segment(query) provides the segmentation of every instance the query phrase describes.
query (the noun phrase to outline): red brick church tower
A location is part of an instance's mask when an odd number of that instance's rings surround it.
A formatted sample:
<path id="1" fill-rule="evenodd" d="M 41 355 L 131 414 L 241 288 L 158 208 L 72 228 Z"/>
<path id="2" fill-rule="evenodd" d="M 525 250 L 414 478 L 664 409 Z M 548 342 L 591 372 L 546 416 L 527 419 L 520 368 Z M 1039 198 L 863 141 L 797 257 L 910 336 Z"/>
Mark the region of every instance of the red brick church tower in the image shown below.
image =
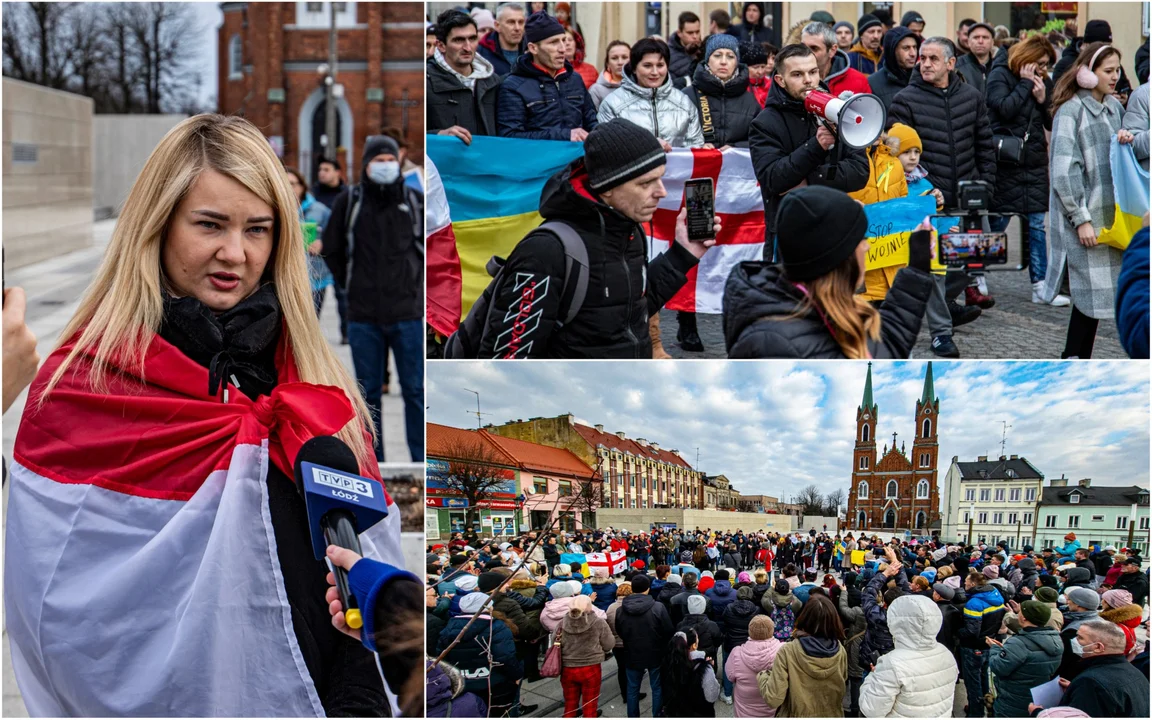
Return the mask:
<path id="1" fill-rule="evenodd" d="M 891 448 L 885 442 L 881 451 L 877 451 L 878 407 L 873 398 L 871 368 L 869 362 L 862 404 L 858 407 L 853 462 L 852 482 L 848 496 L 847 527 L 853 531 L 912 530 L 914 534 L 930 534 L 930 527 L 939 520 L 939 502 L 937 474 L 939 401 L 934 392 L 932 366 L 928 363 L 922 396 L 915 406 L 915 432 L 910 456 L 903 441 L 896 445 L 898 435 L 894 433 Z"/>

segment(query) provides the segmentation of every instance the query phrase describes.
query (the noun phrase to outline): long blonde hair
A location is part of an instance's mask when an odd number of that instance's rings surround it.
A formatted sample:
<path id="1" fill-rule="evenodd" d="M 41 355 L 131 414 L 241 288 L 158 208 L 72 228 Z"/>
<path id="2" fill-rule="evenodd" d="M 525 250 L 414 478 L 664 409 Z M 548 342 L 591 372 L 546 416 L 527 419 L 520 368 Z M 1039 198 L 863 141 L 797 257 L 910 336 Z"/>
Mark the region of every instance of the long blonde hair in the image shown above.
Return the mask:
<path id="1" fill-rule="evenodd" d="M 855 292 L 856 282 L 859 275 L 859 267 L 854 254 L 830 272 L 806 283 L 807 295 L 794 313 L 785 319 L 791 319 L 805 316 L 814 307 L 833 331 L 834 338 L 848 359 L 863 359 L 869 357 L 867 345 L 869 340 L 874 342 L 880 340 L 881 318 L 877 310 Z"/>
<path id="2" fill-rule="evenodd" d="M 77 311 L 62 332 L 56 350 L 74 338 L 76 342 L 48 382 L 38 401 L 41 406 L 77 358 L 88 352 L 93 356 L 88 380 L 96 392 L 105 392 L 109 363 L 131 366 L 143 380 L 145 355 L 162 322 L 164 275 L 160 254 L 173 213 L 204 170 L 210 168 L 237 181 L 271 207 L 275 217 L 273 254 L 269 263 L 290 346 L 302 381 L 341 388 L 352 404 L 356 415 L 337 435 L 349 445 L 363 466 L 375 462 L 364 440 L 364 429 L 376 437 L 369 412 L 352 378 L 324 338 L 314 309 L 297 201 L 268 142 L 254 125 L 243 118 L 203 113 L 183 121 L 166 134 L 149 157 L 127 197 L 104 258 Z"/>

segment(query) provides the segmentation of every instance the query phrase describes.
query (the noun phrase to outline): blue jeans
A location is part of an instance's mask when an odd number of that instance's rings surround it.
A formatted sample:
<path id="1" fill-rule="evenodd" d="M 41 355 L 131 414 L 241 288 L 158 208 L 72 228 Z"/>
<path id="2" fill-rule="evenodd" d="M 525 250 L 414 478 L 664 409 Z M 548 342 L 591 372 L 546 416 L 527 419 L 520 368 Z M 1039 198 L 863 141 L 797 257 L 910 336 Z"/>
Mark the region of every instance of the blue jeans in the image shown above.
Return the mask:
<path id="1" fill-rule="evenodd" d="M 984 717 L 984 695 L 987 690 L 984 663 L 984 651 L 968 648 L 961 648 L 962 677 L 964 681 L 968 706 L 967 718 Z"/>
<path id="2" fill-rule="evenodd" d="M 728 653 L 723 653 L 722 662 L 719 662 L 719 669 L 718 671 L 724 695 L 732 698 L 734 690 L 734 684 L 727 676 L 725 670 L 725 666 L 728 659 Z"/>
<path id="3" fill-rule="evenodd" d="M 387 351 L 391 349 L 395 361 L 405 407 L 405 424 L 406 438 L 412 462 L 424 462 L 424 415 L 423 410 L 424 388 L 424 334 L 422 320 L 409 320 L 390 324 L 378 324 L 355 322 L 349 322 L 349 341 L 357 380 L 363 397 L 378 431 L 375 449 L 376 460 L 383 461 L 383 430 L 381 426 L 381 400 L 387 360 Z"/>
<path id="4" fill-rule="evenodd" d="M 1026 237 L 1029 256 L 1029 273 L 1031 282 L 1035 283 L 1044 280 L 1046 272 L 1047 262 L 1046 234 L 1045 225 L 1045 213 L 1027 213 L 1028 230 Z M 1007 228 L 1011 218 L 1010 216 L 999 216 L 988 219 L 990 230 L 994 232 L 1002 232 Z"/>
<path id="5" fill-rule="evenodd" d="M 626 668 L 628 683 L 627 708 L 627 716 L 631 718 L 640 718 L 639 703 L 639 698 L 641 687 L 645 672 L 649 674 L 650 683 L 652 694 L 652 717 L 659 717 L 662 709 L 662 695 L 661 674 L 660 667 L 641 669 Z"/>

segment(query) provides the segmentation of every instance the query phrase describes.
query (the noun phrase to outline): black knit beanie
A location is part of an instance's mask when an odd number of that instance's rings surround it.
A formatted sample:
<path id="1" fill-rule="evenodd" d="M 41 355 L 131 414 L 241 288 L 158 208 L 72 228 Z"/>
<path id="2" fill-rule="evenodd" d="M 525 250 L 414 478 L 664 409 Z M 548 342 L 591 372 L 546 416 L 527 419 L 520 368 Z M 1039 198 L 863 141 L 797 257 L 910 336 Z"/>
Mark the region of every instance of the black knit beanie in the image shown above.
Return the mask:
<path id="1" fill-rule="evenodd" d="M 546 39 L 565 33 L 564 29 L 558 21 L 542 10 L 531 15 L 525 23 L 525 37 L 527 42 L 537 44 Z"/>
<path id="2" fill-rule="evenodd" d="M 1104 20 L 1090 20 L 1085 27 L 1083 43 L 1086 45 L 1096 42 L 1101 42 L 1112 43 L 1112 31 L 1109 23 Z"/>
<path id="3" fill-rule="evenodd" d="M 488 593 L 496 589 L 504 579 L 504 576 L 499 573 L 493 572 L 484 572 L 479 575 L 477 579 L 477 588 L 482 592 Z"/>
<path id="4" fill-rule="evenodd" d="M 865 237 L 868 223 L 863 207 L 843 192 L 823 186 L 808 186 L 788 192 L 781 202 L 777 217 L 777 242 L 787 277 L 796 281 L 811 280 L 829 273 L 854 253 L 856 248 Z"/>
<path id="5" fill-rule="evenodd" d="M 879 18 L 872 14 L 864 14 L 859 18 L 857 25 L 857 36 L 862 35 L 865 30 L 872 27 L 883 26 Z"/>
<path id="6" fill-rule="evenodd" d="M 600 124 L 590 132 L 584 143 L 585 153 L 585 165 L 588 171 L 590 188 L 597 193 L 609 190 L 666 164 L 666 156 L 658 140 L 652 133 L 625 119 L 618 118 Z"/>
<path id="7" fill-rule="evenodd" d="M 743 64 L 749 66 L 766 64 L 768 59 L 767 53 L 760 43 L 751 41 L 745 41 L 739 45 L 739 61 Z"/>

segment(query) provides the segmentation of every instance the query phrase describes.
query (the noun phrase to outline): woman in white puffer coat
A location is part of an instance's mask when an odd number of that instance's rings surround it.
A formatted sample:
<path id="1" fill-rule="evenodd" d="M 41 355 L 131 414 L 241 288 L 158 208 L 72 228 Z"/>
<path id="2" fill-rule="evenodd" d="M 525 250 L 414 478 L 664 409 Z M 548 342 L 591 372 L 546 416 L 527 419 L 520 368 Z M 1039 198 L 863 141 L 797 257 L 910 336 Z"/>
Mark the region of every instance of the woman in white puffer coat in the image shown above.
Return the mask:
<path id="1" fill-rule="evenodd" d="M 687 95 L 675 87 L 669 72 L 669 48 L 662 40 L 646 38 L 637 42 L 631 49 L 629 64 L 624 70 L 621 86 L 606 96 L 598 109 L 598 123 L 604 123 L 616 118 L 624 118 L 656 135 L 665 151 L 681 147 L 700 147 L 705 144 L 698 112 Z"/>
<path id="2" fill-rule="evenodd" d="M 930 718 L 951 716 L 958 670 L 955 659 L 948 649 L 935 640 L 942 623 L 942 613 L 931 599 L 923 596 L 905 595 L 893 601 L 888 609 L 887 620 L 895 648 L 879 658 L 873 671 L 866 676 L 861 687 L 859 705 L 862 717 L 899 717 Z"/>

